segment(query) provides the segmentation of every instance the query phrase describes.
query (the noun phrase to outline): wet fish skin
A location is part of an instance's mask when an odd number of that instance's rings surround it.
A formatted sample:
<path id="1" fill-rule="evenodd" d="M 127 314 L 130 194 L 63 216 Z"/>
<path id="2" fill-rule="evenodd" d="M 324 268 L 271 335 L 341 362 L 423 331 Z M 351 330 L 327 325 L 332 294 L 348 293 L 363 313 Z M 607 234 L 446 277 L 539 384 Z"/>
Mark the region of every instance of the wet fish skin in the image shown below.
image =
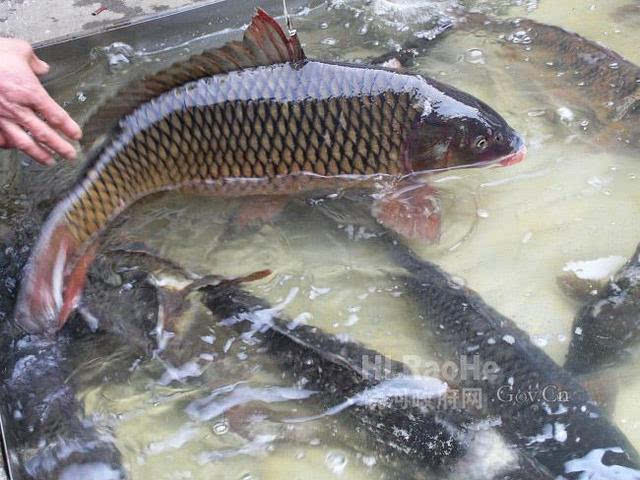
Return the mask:
<path id="1" fill-rule="evenodd" d="M 466 13 L 457 25 L 461 29 L 476 31 L 481 30 L 501 34 L 503 47 L 513 50 L 521 50 L 528 63 L 552 72 L 563 72 L 554 77 L 550 89 L 555 84 L 560 96 L 564 96 L 579 104 L 586 104 L 595 116 L 596 125 L 592 125 L 598 130 L 597 141 L 616 142 L 636 148 L 640 147 L 640 129 L 638 125 L 638 115 L 640 103 L 640 67 L 629 61 L 616 52 L 600 44 L 557 26 L 540 23 L 530 19 L 501 20 L 482 14 L 472 14 Z"/>
<path id="2" fill-rule="evenodd" d="M 438 344 L 447 358 L 459 359 L 470 352 L 478 356 L 481 365 L 489 361 L 495 362 L 501 369 L 495 379 L 463 379 L 461 387 L 482 389 L 487 413 L 500 416 L 502 423 L 499 430 L 525 454 L 543 465 L 554 475 L 567 479 L 577 479 L 596 471 L 583 470 L 567 471 L 573 460 L 586 459 L 591 454 L 602 452 L 604 457 L 603 463 L 610 466 L 612 476 L 614 467 L 624 469 L 629 478 L 640 478 L 639 455 L 620 430 L 608 421 L 605 414 L 571 375 L 559 366 L 529 340 L 528 335 L 517 327 L 514 322 L 489 306 L 473 291 L 456 283 L 451 277 L 432 263 L 419 259 L 412 251 L 398 243 L 387 241 L 390 253 L 399 265 L 412 274 L 396 276 L 400 289 L 407 292 L 421 308 L 420 320 L 430 327 Z M 551 385 L 558 392 L 567 392 L 566 401 L 548 402 L 540 399 L 517 401 L 503 401 L 506 397 L 499 392 L 511 386 L 517 391 L 539 391 Z"/>
<path id="3" fill-rule="evenodd" d="M 326 185 L 330 176 L 336 186 L 361 182 L 364 174 L 370 184 L 379 180 L 370 177 L 375 174 L 392 177 L 419 171 L 492 162 L 510 164 L 524 158 L 524 143 L 499 114 L 482 102 L 455 89 L 424 77 L 358 66 L 325 63 L 305 59 L 296 37 L 288 38 L 271 18 L 260 11 L 247 31 L 244 43 L 236 42 L 201 55 L 146 80 L 141 87 L 132 87 L 133 93 L 121 92 L 125 105 L 120 109 L 120 98 L 113 99 L 112 117 L 119 112 L 127 113 L 92 158 L 67 197 L 55 207 L 43 229 L 26 270 L 15 313 L 15 322 L 29 332 L 54 332 L 60 328 L 79 300 L 86 272 L 97 247 L 96 238 L 117 215 L 135 201 L 151 193 L 176 188 L 200 188 L 217 195 L 252 195 L 270 193 L 290 193 Z"/>
<path id="4" fill-rule="evenodd" d="M 640 340 L 640 246 L 638 246 L 634 254 L 597 296 L 587 303 L 578 311 L 572 326 L 572 337 L 564 368 L 576 373 L 589 373 L 624 359 L 626 350 L 636 345 Z"/>
<path id="5" fill-rule="evenodd" d="M 72 338 L 65 334 L 59 336 L 55 339 L 21 334 L 6 324 L 3 330 L 3 354 L 0 366 L 3 380 L 0 390 L 5 431 L 12 454 L 11 468 L 22 479 L 66 478 L 79 468 L 86 468 L 90 472 L 108 472 L 114 480 L 128 478 L 122 466 L 121 455 L 109 435 L 99 432 L 90 420 L 83 417 L 81 406 L 76 398 L 72 382 L 67 381 L 70 374 L 68 354 L 74 347 Z"/>
<path id="6" fill-rule="evenodd" d="M 353 342 L 344 342 L 316 327 L 300 325 L 290 330 L 283 319 L 274 317 L 270 321 L 270 328 L 252 334 L 260 339 L 266 351 L 289 377 L 296 380 L 305 379 L 305 388 L 319 391 L 325 408 L 333 407 L 380 383 L 384 380 L 411 373 L 409 367 Z M 432 469 L 442 468 L 456 461 L 466 450 L 470 435 L 464 424 L 474 422 L 474 417 L 456 410 L 437 412 L 416 406 L 374 408 L 354 405 L 344 411 L 356 428 L 365 433 L 375 450 L 380 451 L 389 459 L 410 459 L 418 465 Z M 232 282 L 204 288 L 204 304 L 217 316 L 229 323 L 229 319 L 238 319 L 231 328 L 243 332 L 251 331 L 253 324 L 247 319 L 254 311 L 269 308 L 266 302 L 243 290 Z"/>

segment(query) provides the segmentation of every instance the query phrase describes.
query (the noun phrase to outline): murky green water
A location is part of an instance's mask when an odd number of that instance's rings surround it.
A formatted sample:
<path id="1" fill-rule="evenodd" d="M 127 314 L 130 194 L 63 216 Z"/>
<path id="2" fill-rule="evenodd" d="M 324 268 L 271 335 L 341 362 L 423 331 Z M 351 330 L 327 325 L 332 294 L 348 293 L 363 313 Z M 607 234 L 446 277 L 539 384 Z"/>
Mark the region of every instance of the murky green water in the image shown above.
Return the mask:
<path id="1" fill-rule="evenodd" d="M 577 94 L 554 87 L 554 73 L 545 72 L 503 46 L 495 34 L 457 32 L 435 42 L 426 55 L 416 58 L 414 70 L 452 84 L 483 99 L 503 115 L 526 139 L 530 154 L 525 162 L 509 168 L 443 172 L 429 180 L 443 192 L 445 207 L 442 241 L 437 245 L 412 244 L 415 249 L 467 283 L 490 304 L 514 320 L 554 359 L 562 363 L 570 338 L 571 323 L 579 304 L 563 295 L 555 280 L 568 261 L 631 255 L 640 237 L 640 223 L 634 221 L 640 202 L 638 157 L 613 143 L 596 143 L 592 114 Z M 272 385 L 291 387 L 257 350 L 212 324 L 213 344 L 203 340 L 191 351 L 171 351 L 172 342 L 155 358 L 132 364 L 125 344 L 114 352 L 89 341 L 78 360 L 78 379 L 87 383 L 80 393 L 87 415 L 112 430 L 133 479 L 229 479 L 393 478 L 373 452 L 355 449 L 348 428 L 314 422 L 288 439 L 275 424 L 250 417 L 252 407 L 264 412 L 294 408 L 299 412 L 312 409 L 303 402 L 242 404 L 213 419 L 190 418 L 185 407 L 221 387 L 243 381 L 256 388 Z M 327 230 L 322 204 L 290 217 L 279 217 L 254 229 L 228 234 L 229 219 L 236 209 L 255 200 L 224 201 L 181 194 L 167 194 L 138 203 L 111 234 L 112 243 L 144 242 L 148 248 L 200 274 L 244 275 L 264 268 L 274 273 L 245 287 L 275 304 L 286 302 L 285 314 L 359 341 L 393 358 L 432 355 L 425 333 L 409 320 L 415 316 L 411 303 L 394 294 L 388 274 L 396 269 L 383 252 L 363 240 L 345 218 L 344 228 Z M 351 2 L 337 2 L 329 9 L 323 6 L 294 19 L 309 57 L 355 61 L 383 54 L 448 14 L 453 2 L 375 0 L 364 6 Z M 528 2 L 478 1 L 473 6 L 504 17 L 525 16 L 565 27 L 609 46 L 631 60 L 640 63 L 638 17 L 628 14 L 637 4 L 629 1 L 603 0 L 560 2 L 532 0 Z M 118 85 L 157 64 L 175 61 L 222 39 L 214 36 L 182 47 L 159 46 L 158 51 L 130 54 L 125 49 L 96 52 L 94 63 L 75 76 L 50 85 L 76 118 L 83 120 L 92 107 L 113 93 Z M 640 425 L 636 401 L 640 386 L 626 366 L 610 377 L 608 389 L 618 389 L 613 419 L 633 443 L 640 447 Z M 47 199 L 63 187 L 75 169 L 62 166 L 54 172 L 23 164 L 17 172 L 4 160 L 15 186 L 27 195 Z M 163 385 L 169 361 L 176 369 L 197 357 L 201 374 Z M 112 369 L 132 369 L 126 381 L 96 383 L 91 372 L 101 363 Z M 183 315 L 195 322 L 211 322 L 210 315 L 197 306 Z M 498 440 L 483 450 L 499 464 L 505 453 Z M 486 478 L 486 472 L 462 472 L 454 478 Z"/>

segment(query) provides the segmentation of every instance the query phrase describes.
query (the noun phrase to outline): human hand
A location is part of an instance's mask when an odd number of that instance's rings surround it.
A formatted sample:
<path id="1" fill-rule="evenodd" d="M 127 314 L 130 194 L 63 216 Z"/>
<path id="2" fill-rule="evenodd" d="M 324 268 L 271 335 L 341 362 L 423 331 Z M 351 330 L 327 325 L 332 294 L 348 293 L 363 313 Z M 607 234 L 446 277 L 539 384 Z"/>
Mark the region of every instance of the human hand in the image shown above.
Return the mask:
<path id="1" fill-rule="evenodd" d="M 69 139 L 78 140 L 82 135 L 81 129 L 71 118 L 48 94 L 36 76 L 46 74 L 49 69 L 48 65 L 37 57 L 28 43 L 21 40 L 0 38 L 0 148 L 17 148 L 41 163 L 47 165 L 53 165 L 53 151 L 66 159 L 75 159 L 76 153 L 75 148 L 63 135 Z"/>

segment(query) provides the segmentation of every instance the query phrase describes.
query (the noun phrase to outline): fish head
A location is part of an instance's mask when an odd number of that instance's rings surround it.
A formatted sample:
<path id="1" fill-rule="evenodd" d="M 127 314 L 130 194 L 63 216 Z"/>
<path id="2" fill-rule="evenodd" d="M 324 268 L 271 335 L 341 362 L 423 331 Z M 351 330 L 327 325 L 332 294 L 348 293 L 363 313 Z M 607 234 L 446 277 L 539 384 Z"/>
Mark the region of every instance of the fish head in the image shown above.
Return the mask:
<path id="1" fill-rule="evenodd" d="M 405 168 L 408 173 L 444 169 L 497 164 L 504 166 L 512 165 L 523 160 L 526 154 L 526 148 L 522 137 L 490 106 L 471 95 L 437 82 L 429 81 L 434 93 L 428 95 L 428 104 L 422 107 L 422 114 L 417 117 L 408 138 L 405 161 Z"/>

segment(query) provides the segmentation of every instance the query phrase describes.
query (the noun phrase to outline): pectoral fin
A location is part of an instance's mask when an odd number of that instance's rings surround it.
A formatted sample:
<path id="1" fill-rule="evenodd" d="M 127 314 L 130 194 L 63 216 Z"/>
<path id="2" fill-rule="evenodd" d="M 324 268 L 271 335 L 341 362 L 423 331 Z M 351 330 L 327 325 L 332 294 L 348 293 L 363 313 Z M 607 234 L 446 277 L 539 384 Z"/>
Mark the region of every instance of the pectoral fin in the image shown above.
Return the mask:
<path id="1" fill-rule="evenodd" d="M 381 224 L 412 240 L 420 240 L 432 243 L 438 243 L 441 233 L 441 208 L 436 189 L 430 185 L 415 183 L 411 183 L 382 195 L 373 204 L 372 213 Z"/>

